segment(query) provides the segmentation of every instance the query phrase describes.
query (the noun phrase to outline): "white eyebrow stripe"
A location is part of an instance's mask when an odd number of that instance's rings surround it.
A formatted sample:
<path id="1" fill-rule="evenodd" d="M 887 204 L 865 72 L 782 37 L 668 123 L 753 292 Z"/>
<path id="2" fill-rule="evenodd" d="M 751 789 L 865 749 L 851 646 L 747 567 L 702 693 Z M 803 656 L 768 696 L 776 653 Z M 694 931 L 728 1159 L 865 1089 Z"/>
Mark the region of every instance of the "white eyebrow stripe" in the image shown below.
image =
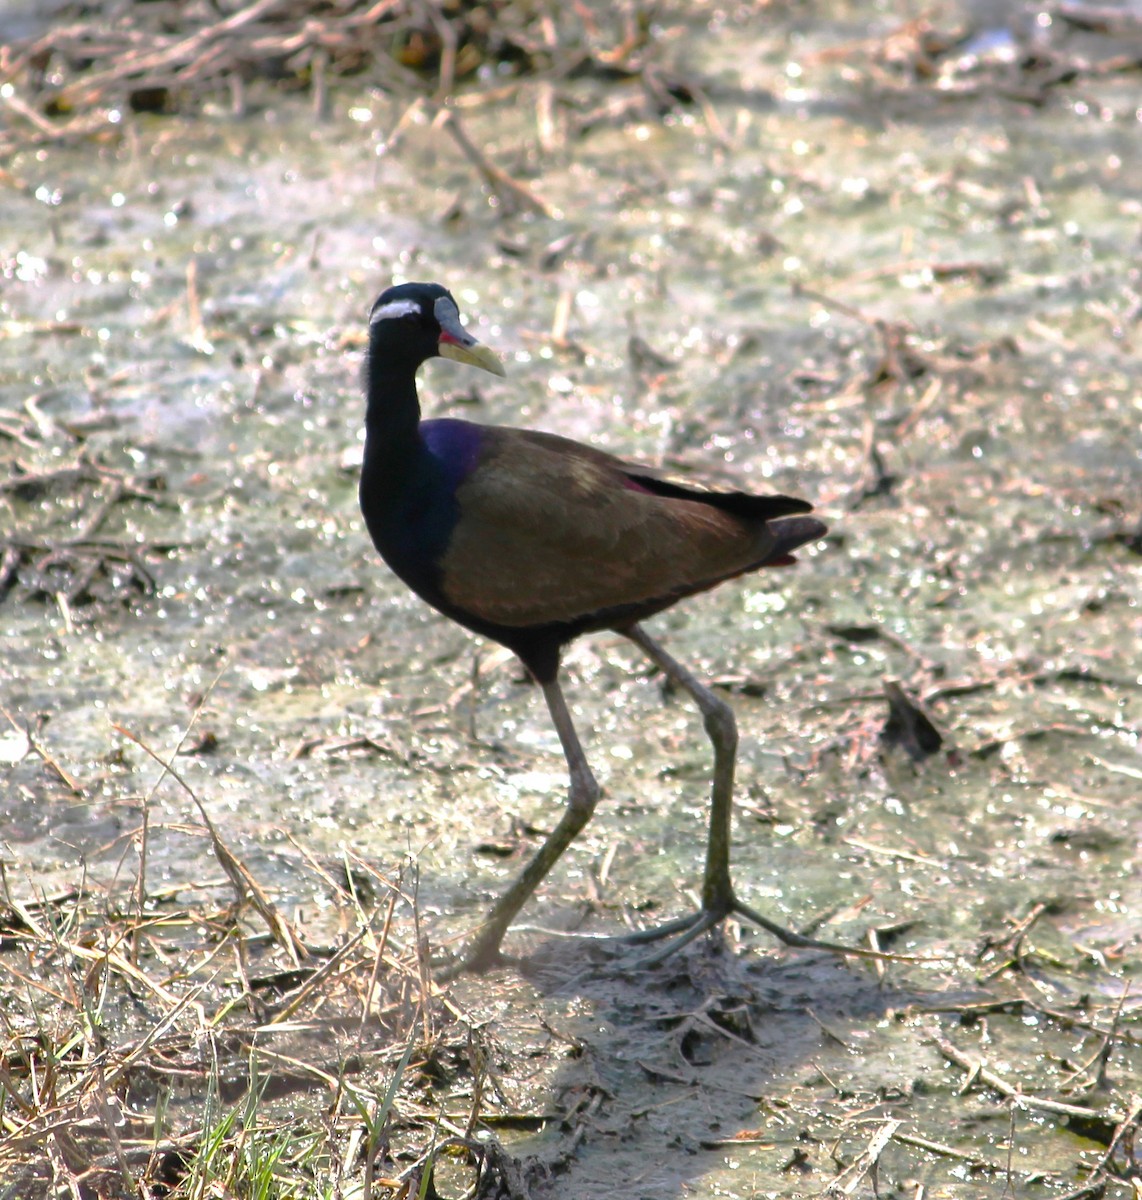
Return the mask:
<path id="1" fill-rule="evenodd" d="M 420 315 L 421 309 L 419 303 L 414 300 L 405 299 L 392 301 L 374 310 L 370 318 L 370 324 L 383 320 L 401 317 L 412 314 Z"/>

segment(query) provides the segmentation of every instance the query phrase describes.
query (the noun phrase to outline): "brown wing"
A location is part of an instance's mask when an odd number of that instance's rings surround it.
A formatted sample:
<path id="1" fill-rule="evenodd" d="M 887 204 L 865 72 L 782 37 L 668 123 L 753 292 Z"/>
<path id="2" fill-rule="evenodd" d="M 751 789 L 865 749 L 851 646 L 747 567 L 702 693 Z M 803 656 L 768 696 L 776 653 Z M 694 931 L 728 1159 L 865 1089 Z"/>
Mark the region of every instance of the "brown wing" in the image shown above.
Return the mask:
<path id="1" fill-rule="evenodd" d="M 740 517 L 698 500 L 655 494 L 631 476 L 632 468 L 607 454 L 565 439 L 518 430 L 488 429 L 478 467 L 456 490 L 461 516 L 441 562 L 443 594 L 451 603 L 489 622 L 518 627 L 574 620 L 602 610 L 682 596 L 763 563 L 777 541 L 762 519 Z"/>

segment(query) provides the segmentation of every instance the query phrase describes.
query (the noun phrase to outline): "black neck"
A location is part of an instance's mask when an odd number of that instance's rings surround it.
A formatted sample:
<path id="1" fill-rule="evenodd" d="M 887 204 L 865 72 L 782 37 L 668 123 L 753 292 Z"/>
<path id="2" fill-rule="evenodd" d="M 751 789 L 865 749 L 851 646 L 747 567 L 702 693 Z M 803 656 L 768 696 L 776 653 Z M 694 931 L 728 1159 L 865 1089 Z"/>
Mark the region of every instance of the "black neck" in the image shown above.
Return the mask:
<path id="1" fill-rule="evenodd" d="M 366 415 L 365 470 L 392 478 L 399 476 L 402 464 L 407 464 L 419 439 L 420 410 L 415 378 L 417 365 L 392 356 L 370 352 L 365 365 Z"/>

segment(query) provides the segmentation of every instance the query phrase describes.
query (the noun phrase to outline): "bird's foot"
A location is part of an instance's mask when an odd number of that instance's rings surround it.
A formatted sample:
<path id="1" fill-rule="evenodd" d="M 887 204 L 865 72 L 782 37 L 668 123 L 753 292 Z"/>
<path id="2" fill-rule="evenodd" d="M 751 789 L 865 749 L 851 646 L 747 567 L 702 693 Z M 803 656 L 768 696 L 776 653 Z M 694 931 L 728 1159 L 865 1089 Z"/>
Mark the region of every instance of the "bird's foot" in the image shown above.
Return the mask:
<path id="1" fill-rule="evenodd" d="M 433 964 L 432 977 L 438 983 L 450 982 L 464 974 L 482 974 L 497 968 L 518 965 L 519 959 L 506 954 L 500 950 L 498 945 L 490 946 L 484 945 L 478 940 L 472 944 L 445 961 Z"/>
<path id="2" fill-rule="evenodd" d="M 654 927 L 617 937 L 524 927 L 517 927 L 550 936 L 589 941 L 608 955 L 614 953 L 609 946 L 640 946 L 661 942 L 667 943 L 649 954 L 624 959 L 620 965 L 626 969 L 639 969 L 659 964 L 731 916 L 741 917 L 761 927 L 783 944 L 793 948 L 820 950 L 845 956 L 900 962 L 928 961 L 864 947 L 854 947 L 813 938 L 777 924 L 737 898 L 732 891 L 726 897 L 716 895 L 694 913 L 668 921 Z M 520 966 L 523 960 L 503 952 L 499 947 L 506 929 L 486 927 L 459 955 L 432 970 L 437 983 L 448 982 L 465 973 L 480 974 L 502 967 Z"/>
<path id="3" fill-rule="evenodd" d="M 618 939 L 627 945 L 644 945 L 669 939 L 668 944 L 648 955 L 639 956 L 623 964 L 632 968 L 642 968 L 659 964 L 700 936 L 734 914 L 755 923 L 789 947 L 817 949 L 848 956 L 890 959 L 894 956 L 868 949 L 850 947 L 809 937 L 775 923 L 741 901 L 731 893 L 728 897 L 715 899 L 694 913 Z"/>

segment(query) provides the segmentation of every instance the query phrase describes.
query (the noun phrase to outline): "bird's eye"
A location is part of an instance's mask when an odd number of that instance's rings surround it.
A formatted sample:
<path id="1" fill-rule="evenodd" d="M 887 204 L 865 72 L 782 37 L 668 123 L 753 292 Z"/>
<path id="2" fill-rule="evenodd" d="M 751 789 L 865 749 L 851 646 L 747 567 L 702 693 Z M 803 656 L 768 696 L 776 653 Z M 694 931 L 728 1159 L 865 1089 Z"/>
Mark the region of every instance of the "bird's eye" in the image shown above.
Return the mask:
<path id="1" fill-rule="evenodd" d="M 403 322 L 408 325 L 415 325 L 419 324 L 421 319 L 419 313 L 410 311 L 404 314 L 403 318 Z"/>

